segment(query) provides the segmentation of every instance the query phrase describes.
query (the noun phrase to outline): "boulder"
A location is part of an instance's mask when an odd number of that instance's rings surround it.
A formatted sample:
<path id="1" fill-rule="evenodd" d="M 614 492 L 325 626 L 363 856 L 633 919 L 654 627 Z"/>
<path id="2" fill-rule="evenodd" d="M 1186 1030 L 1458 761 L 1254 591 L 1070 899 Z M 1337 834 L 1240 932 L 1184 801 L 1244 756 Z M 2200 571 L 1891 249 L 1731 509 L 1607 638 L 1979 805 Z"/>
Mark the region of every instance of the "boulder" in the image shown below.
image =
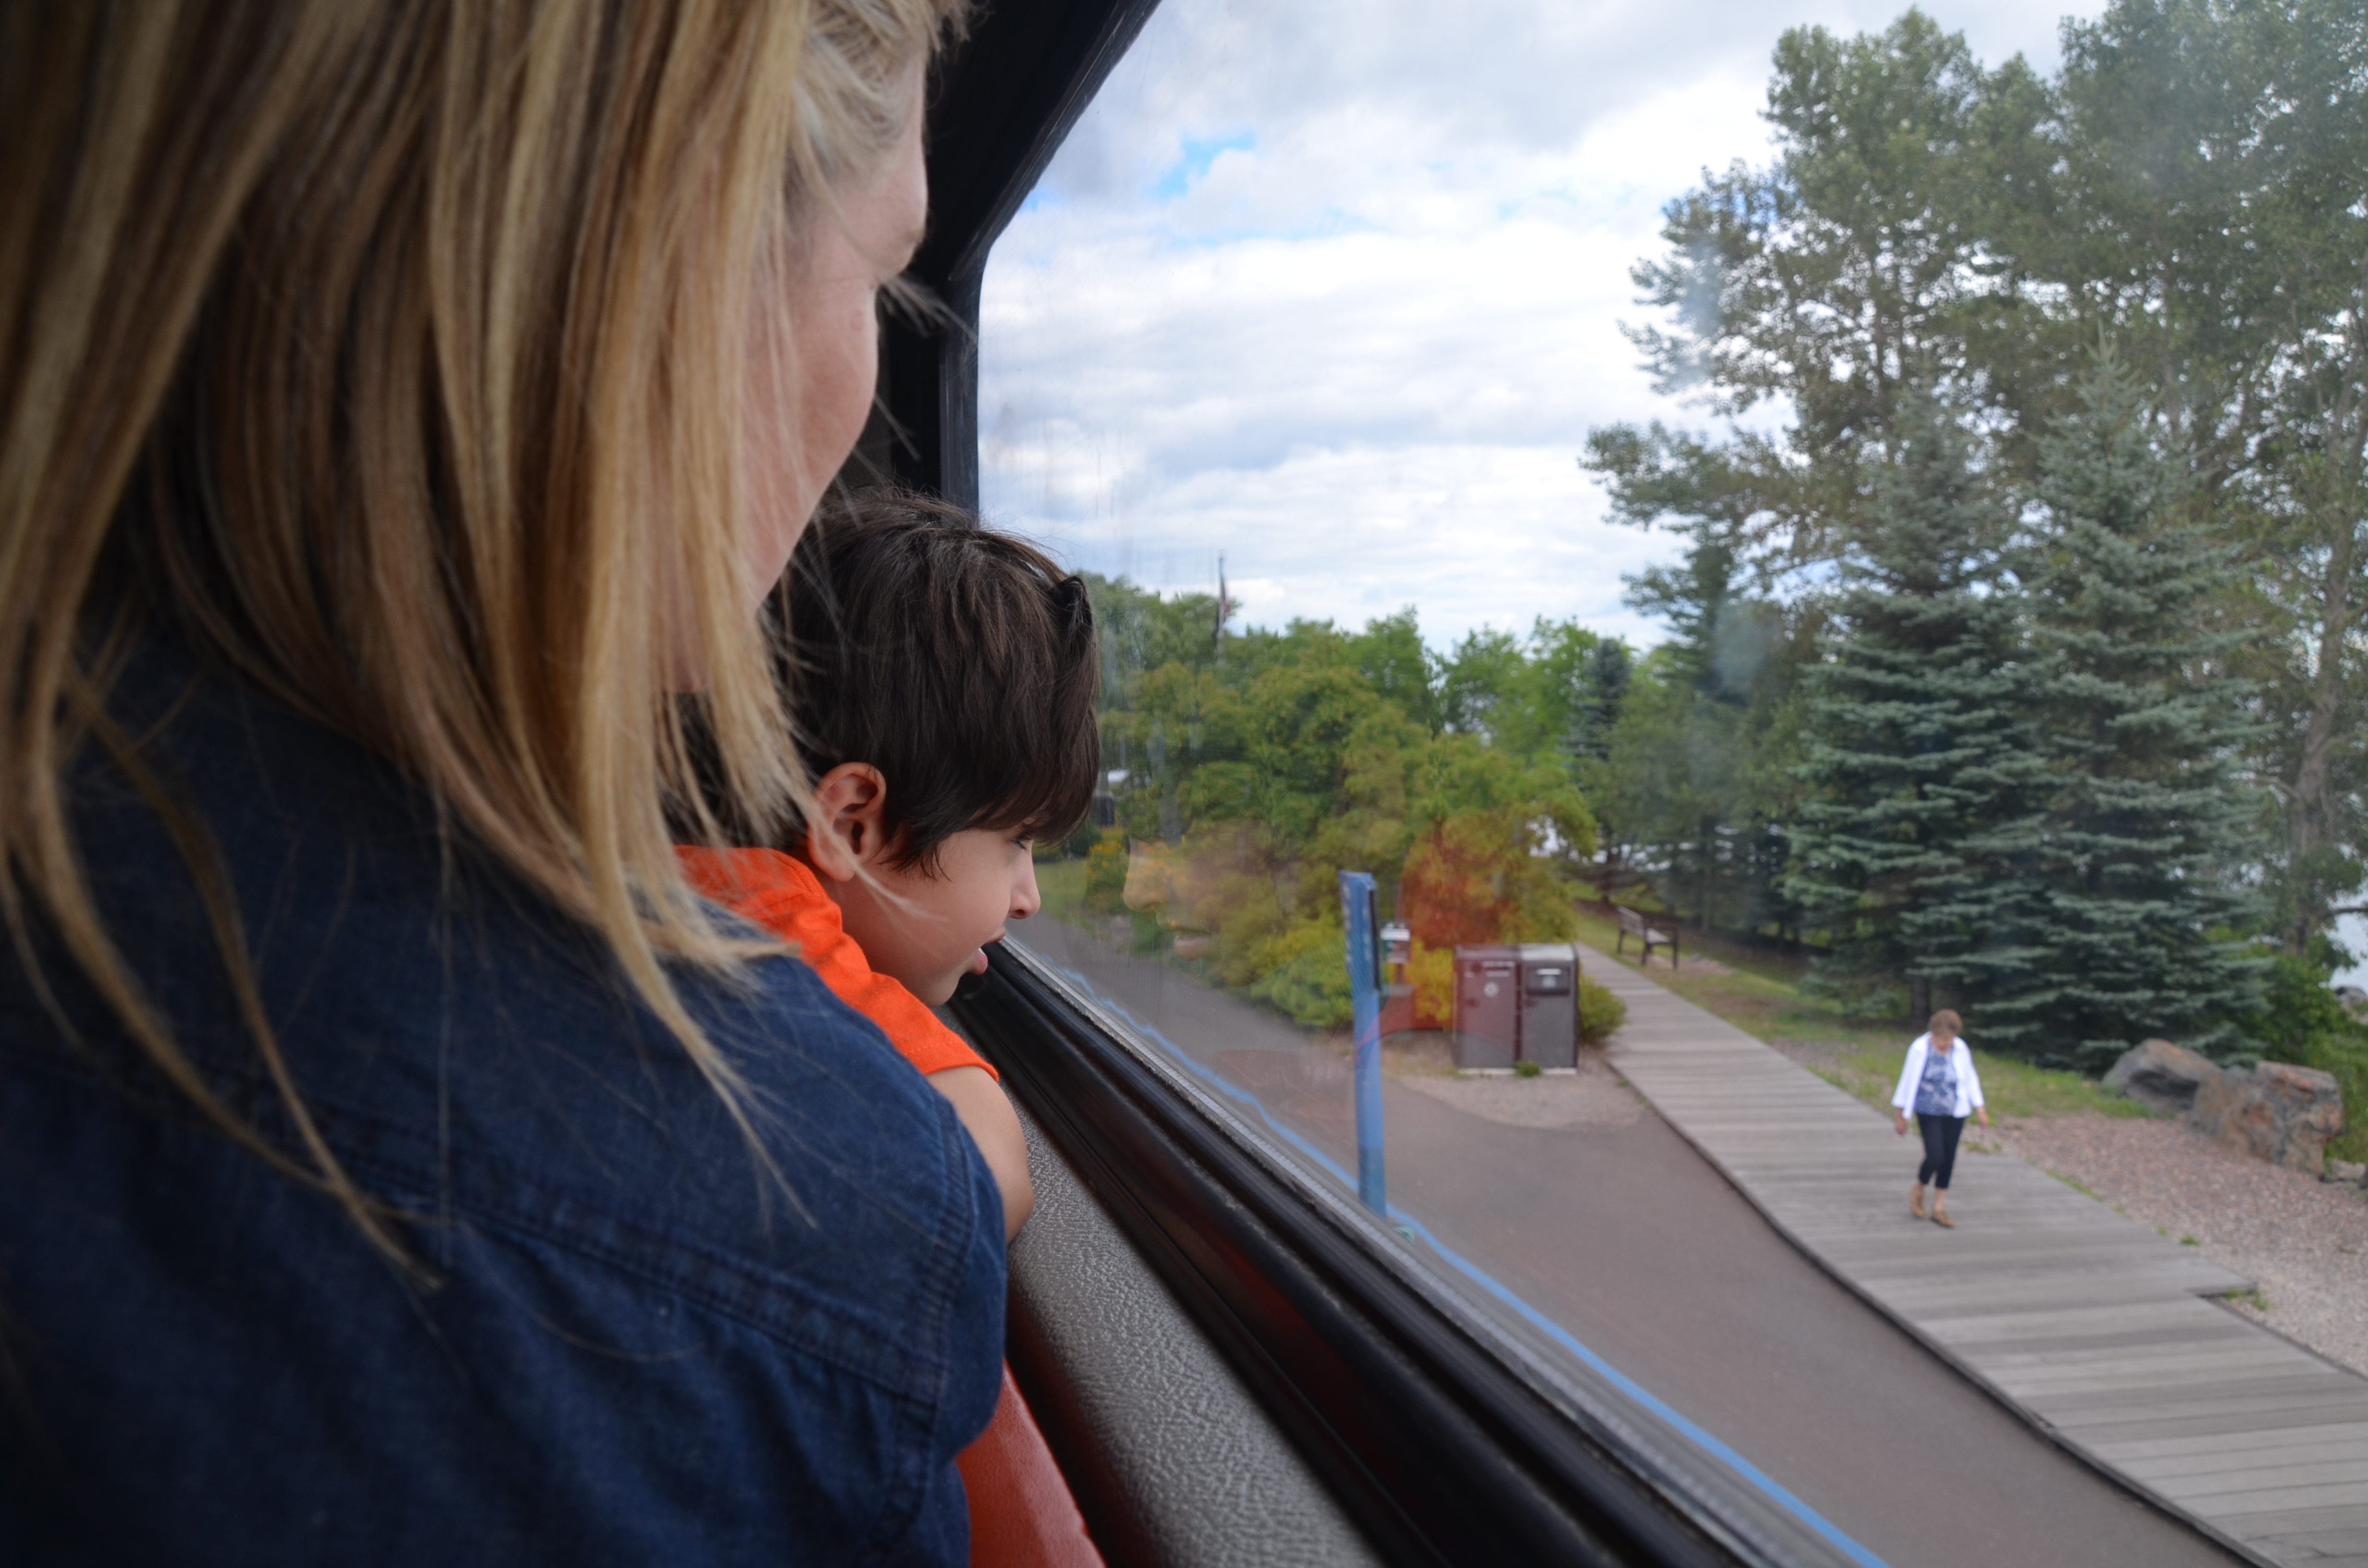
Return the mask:
<path id="1" fill-rule="evenodd" d="M 2339 1084 L 2329 1073 L 2286 1063 L 2260 1062 L 2248 1073 L 2231 1069 L 2215 1070 L 2199 1085 L 2188 1120 L 2200 1131 L 2231 1149 L 2295 1170 L 2317 1174 L 2323 1170 L 2325 1144 L 2344 1129 Z"/>
<path id="2" fill-rule="evenodd" d="M 2222 1071 L 2204 1057 L 2163 1040 L 2154 1038 L 2123 1053 L 2103 1077 L 2103 1085 L 2158 1110 L 2174 1114 L 2186 1113 L 2195 1103 L 2201 1085 Z"/>

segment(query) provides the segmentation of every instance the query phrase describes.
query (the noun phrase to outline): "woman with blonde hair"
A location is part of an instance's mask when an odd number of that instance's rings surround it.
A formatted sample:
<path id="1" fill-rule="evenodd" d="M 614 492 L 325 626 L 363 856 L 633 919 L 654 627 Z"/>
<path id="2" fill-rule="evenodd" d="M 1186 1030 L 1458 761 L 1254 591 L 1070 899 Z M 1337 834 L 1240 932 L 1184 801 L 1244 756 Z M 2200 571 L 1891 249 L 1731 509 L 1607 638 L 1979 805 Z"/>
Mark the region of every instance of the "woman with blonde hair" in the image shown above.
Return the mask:
<path id="1" fill-rule="evenodd" d="M 778 824 L 802 794 L 757 610 L 868 411 L 876 299 L 920 238 L 922 75 L 960 0 L 85 0 L 0 6 L 0 1561 L 962 1561 L 966 1524 L 952 1456 L 986 1424 L 997 1393 L 1004 1279 L 997 1189 L 947 1105 L 796 962 L 687 892 L 673 858 L 670 811 Z"/>

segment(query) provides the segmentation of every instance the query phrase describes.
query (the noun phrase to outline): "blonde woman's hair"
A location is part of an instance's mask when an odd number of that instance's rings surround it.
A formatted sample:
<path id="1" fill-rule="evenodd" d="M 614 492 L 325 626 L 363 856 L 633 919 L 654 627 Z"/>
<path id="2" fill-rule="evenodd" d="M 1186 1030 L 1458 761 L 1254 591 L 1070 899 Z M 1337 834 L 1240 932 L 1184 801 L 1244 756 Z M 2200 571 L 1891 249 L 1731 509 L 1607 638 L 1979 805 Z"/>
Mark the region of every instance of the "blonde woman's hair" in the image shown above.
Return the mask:
<path id="1" fill-rule="evenodd" d="M 202 824 L 179 812 L 104 709 L 110 669 L 134 638 L 161 633 L 397 763 L 428 786 L 452 821 L 610 946 L 620 971 L 752 1133 L 740 1077 L 692 1020 L 667 974 L 670 959 L 729 971 L 738 954 L 678 880 L 666 809 L 706 811 L 687 770 L 677 676 L 695 658 L 713 786 L 742 821 L 779 821 L 803 790 L 739 564 L 740 439 L 756 290 L 794 273 L 798 235 L 835 217 L 829 188 L 882 166 L 909 122 L 923 62 L 963 0 L 35 0 L 0 12 L 0 908 L 22 962 L 32 965 L 36 925 L 51 928 L 157 1068 L 221 1125 L 286 1171 L 334 1192 L 381 1247 L 401 1251 L 306 1115 L 256 993 L 239 918 Z M 277 1152 L 216 1099 L 108 938 L 70 837 L 63 777 L 80 747 L 99 745 L 148 793 L 199 881 L 216 940 L 302 1149 Z"/>

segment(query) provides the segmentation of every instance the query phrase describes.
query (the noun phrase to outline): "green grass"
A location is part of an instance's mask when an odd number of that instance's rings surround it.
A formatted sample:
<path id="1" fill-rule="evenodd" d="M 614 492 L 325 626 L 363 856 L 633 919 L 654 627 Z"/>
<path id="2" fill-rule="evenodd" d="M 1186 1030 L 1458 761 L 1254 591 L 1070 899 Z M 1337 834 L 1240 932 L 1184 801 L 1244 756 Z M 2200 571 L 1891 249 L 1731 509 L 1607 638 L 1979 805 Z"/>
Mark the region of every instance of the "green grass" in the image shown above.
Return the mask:
<path id="1" fill-rule="evenodd" d="M 1087 927 L 1108 938 L 1108 927 L 1103 924 L 1109 917 L 1085 908 L 1085 864 L 1083 860 L 1038 861 L 1036 872 L 1041 902 L 1040 916 Z M 1137 956 L 1159 956 L 1194 973 L 1200 972 L 1174 957 L 1169 934 L 1162 930 L 1153 916 L 1131 913 L 1127 917 L 1132 931 L 1130 950 Z M 1024 926 L 1019 932 L 1024 941 L 1026 933 Z"/>
<path id="2" fill-rule="evenodd" d="M 1993 1114 L 2042 1118 L 2090 1110 L 2109 1117 L 2148 1118 L 2157 1113 L 2069 1071 L 2043 1068 L 2011 1058 L 1986 1054 L 1977 1066 Z"/>
<path id="3" fill-rule="evenodd" d="M 1683 949 L 1688 958 L 1710 957 L 1732 972 L 1714 973 L 1683 965 L 1672 973 L 1662 952 L 1645 972 L 1656 982 L 1766 1042 L 1808 1045 L 1822 1061 L 1811 1062 L 1812 1071 L 1869 1104 L 1886 1110 L 1909 1042 L 1905 1028 L 1843 1017 L 1837 1006 L 1802 994 L 1800 980 L 1804 965 L 1784 957 L 1711 940 L 1698 942 L 1689 936 Z M 2050 1117 L 2089 1110 L 2111 1117 L 2148 1117 L 2155 1113 L 2072 1072 L 2038 1066 L 1978 1050 L 1975 1062 L 1992 1116 Z M 1579 938 L 1608 956 L 1617 945 L 1617 923 L 1583 905 L 1578 912 Z M 1616 960 L 1639 970 L 1634 941 Z"/>
<path id="4" fill-rule="evenodd" d="M 1086 863 L 1081 859 L 1037 862 L 1035 869 L 1043 915 L 1064 921 L 1073 920 L 1083 906 Z"/>

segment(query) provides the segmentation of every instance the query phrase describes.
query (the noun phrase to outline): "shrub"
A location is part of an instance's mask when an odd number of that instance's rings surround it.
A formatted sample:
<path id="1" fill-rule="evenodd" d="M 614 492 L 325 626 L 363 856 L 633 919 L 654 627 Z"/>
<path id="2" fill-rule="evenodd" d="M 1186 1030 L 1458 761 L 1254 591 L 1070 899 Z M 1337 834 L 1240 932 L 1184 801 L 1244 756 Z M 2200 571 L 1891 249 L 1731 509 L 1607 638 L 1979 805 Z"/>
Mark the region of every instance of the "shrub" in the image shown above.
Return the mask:
<path id="1" fill-rule="evenodd" d="M 2343 1103 L 2345 1132 L 2328 1146 L 2330 1156 L 2357 1161 L 2368 1158 L 2368 1027 L 2351 1016 L 2327 983 L 2335 967 L 2335 955 L 2322 939 L 2318 950 L 2305 956 L 2283 953 L 2276 955 L 2262 1010 L 2248 1020 L 2244 1032 L 2259 1046 L 2261 1058 L 2327 1071 L 2337 1079 Z"/>
<path id="2" fill-rule="evenodd" d="M 1452 949 L 1428 948 L 1418 941 L 1413 943 L 1406 975 L 1414 987 L 1414 1028 L 1445 1029 L 1451 1026 L 1452 1014 L 1453 960 Z"/>
<path id="3" fill-rule="evenodd" d="M 2356 1162 L 2368 1161 L 2368 1031 L 2356 1031 L 2318 1040 L 2302 1064 L 2328 1072 L 2338 1081 L 2344 1108 L 2345 1131 L 2328 1144 L 2328 1156 Z"/>
<path id="4" fill-rule="evenodd" d="M 1345 937 L 1338 926 L 1310 922 L 1267 944 L 1269 956 L 1281 961 L 1245 988 L 1251 995 L 1273 1006 L 1302 1025 L 1320 1028 L 1343 1028 L 1352 1023 L 1353 1005 L 1348 972 Z"/>
<path id="5" fill-rule="evenodd" d="M 2275 955 L 2261 1010 L 2247 1020 L 2244 1032 L 2257 1045 L 2265 1059 L 2307 1065 L 2306 1055 L 2328 1040 L 2368 1033 L 2350 1014 L 2328 983 L 2336 967 L 2335 955 L 2322 939 L 2318 950 L 2305 956 L 2282 952 Z"/>
<path id="6" fill-rule="evenodd" d="M 2245 1033 L 2261 1051 L 2261 1062 L 2284 1062 L 2330 1074 L 2344 1096 L 2344 1133 L 2328 1144 L 2328 1153 L 2342 1162 L 2368 1158 L 2368 1024 L 2356 1019 L 2328 985 L 2339 957 L 2326 938 L 2319 938 L 2307 956 L 2284 951 L 2270 963 L 2269 986 L 2260 1011 L 2245 1022 Z"/>
<path id="7" fill-rule="evenodd" d="M 1122 835 L 1112 833 L 1102 837 L 1087 854 L 1084 881 L 1084 902 L 1087 908 L 1101 913 L 1116 914 L 1124 912 L 1122 898 L 1128 869 L 1128 850 Z"/>
<path id="8" fill-rule="evenodd" d="M 1624 1023 L 1627 1012 L 1624 1002 L 1606 987 L 1582 977 L 1579 982 L 1577 997 L 1580 1039 L 1588 1045 L 1600 1045 Z"/>

